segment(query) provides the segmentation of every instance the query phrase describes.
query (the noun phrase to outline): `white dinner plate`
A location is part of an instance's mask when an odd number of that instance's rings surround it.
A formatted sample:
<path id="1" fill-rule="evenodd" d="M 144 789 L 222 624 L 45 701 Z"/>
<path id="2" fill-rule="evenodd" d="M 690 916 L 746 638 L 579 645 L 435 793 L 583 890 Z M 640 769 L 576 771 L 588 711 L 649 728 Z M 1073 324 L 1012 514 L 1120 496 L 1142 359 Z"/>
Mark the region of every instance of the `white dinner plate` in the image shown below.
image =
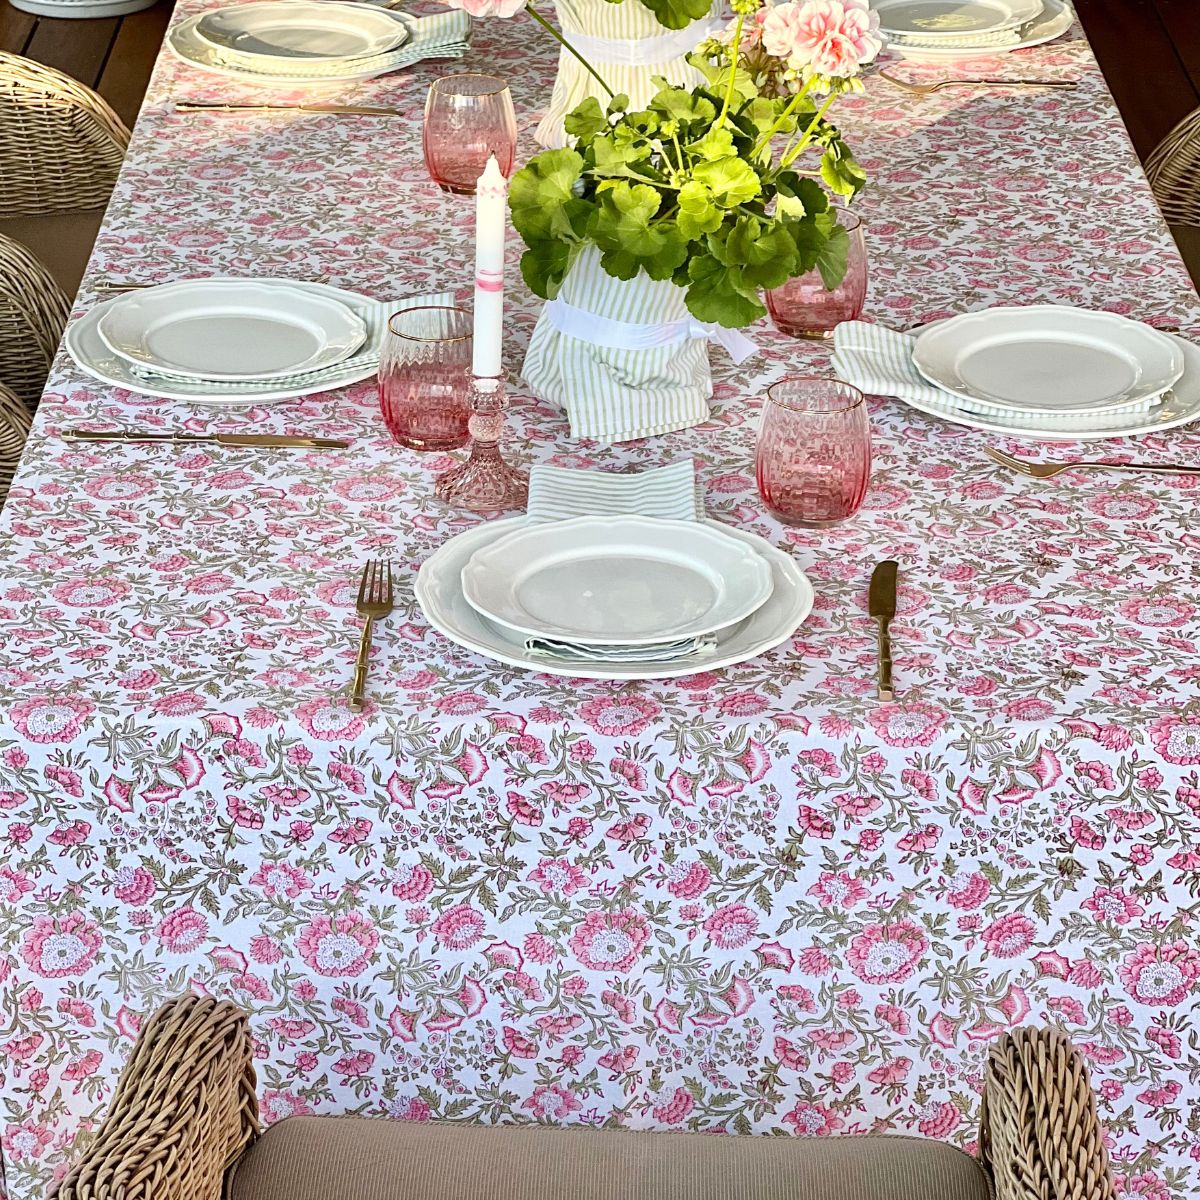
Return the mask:
<path id="1" fill-rule="evenodd" d="M 1158 330 L 1116 314 L 1050 304 L 1023 306 L 1000 306 L 948 319 L 922 331 L 916 338 L 912 362 L 926 380 L 962 399 L 967 406 L 980 401 L 998 416 L 1006 410 L 1034 414 L 1083 416 L 1123 408 L 1143 407 L 1174 384 L 1183 372 L 1183 356 L 1177 344 Z"/>
<path id="2" fill-rule="evenodd" d="M 1034 19 L 1042 10 L 1042 0 L 875 0 L 873 8 L 879 15 L 881 33 L 917 36 L 934 41 L 944 38 L 957 38 L 991 34 L 1015 28 Z"/>
<path id="3" fill-rule="evenodd" d="M 1001 45 L 983 45 L 979 46 L 912 44 L 902 39 L 890 43 L 891 48 L 898 52 L 903 58 L 918 62 L 938 62 L 989 57 L 1037 46 L 1057 39 L 1067 32 L 1074 23 L 1074 12 L 1065 0 L 1043 0 L 1042 14 L 1019 28 L 1017 40 Z"/>
<path id="4" fill-rule="evenodd" d="M 771 588 L 771 567 L 753 548 L 717 527 L 690 521 L 670 521 L 634 516 L 612 518 L 586 517 L 538 524 L 507 536 L 476 552 L 462 572 L 462 591 L 467 602 L 485 617 L 516 633 L 598 646 L 636 646 L 697 637 L 742 621 L 768 598 Z"/>
<path id="5" fill-rule="evenodd" d="M 305 66 L 342 61 L 384 53 L 401 45 L 408 38 L 408 27 L 389 11 L 363 4 L 323 0 L 319 3 L 276 1 L 265 3 L 247 3 L 203 13 L 196 25 L 196 34 L 209 44 L 247 58 L 280 59 Z"/>
<path id="6" fill-rule="evenodd" d="M 199 279 L 176 282 L 133 292 L 114 299 L 98 321 L 100 337 L 115 354 L 142 368 L 169 375 L 224 381 L 263 381 L 325 368 L 350 356 L 366 338 L 366 323 L 345 304 L 329 295 L 312 293 L 287 281 Z"/>
<path id="7" fill-rule="evenodd" d="M 1200 348 L 1174 335 L 1166 335 L 1180 347 L 1184 360 L 1183 374 L 1173 387 L 1148 408 L 1119 410 L 1108 414 L 1058 416 L 1014 413 L 1003 415 L 984 414 L 964 409 L 948 395 L 946 401 L 904 399 L 899 401 L 920 411 L 969 428 L 1040 441 L 1076 441 L 1099 440 L 1157 433 L 1200 420 Z"/>
<path id="8" fill-rule="evenodd" d="M 487 658 L 534 672 L 566 677 L 620 680 L 675 678 L 726 667 L 752 659 L 788 640 L 811 612 L 814 594 L 811 584 L 790 556 L 751 533 L 709 521 L 703 523 L 745 543 L 770 564 L 772 579 L 771 595 L 755 612 L 720 637 L 715 654 L 699 659 L 629 663 L 571 662 L 532 654 L 513 635 L 492 624 L 467 603 L 462 590 L 461 573 L 475 552 L 502 535 L 529 525 L 525 516 L 503 520 L 485 522 L 448 540 L 421 565 L 415 584 L 415 598 L 431 626 L 452 641 Z"/>
<path id="9" fill-rule="evenodd" d="M 131 392 L 156 398 L 214 405 L 239 406 L 295 398 L 343 387 L 371 377 L 377 372 L 377 355 L 357 355 L 324 371 L 299 380 L 283 379 L 271 384 L 260 381 L 242 382 L 219 382 L 181 377 L 158 376 L 140 369 L 114 353 L 99 335 L 99 324 L 105 312 L 117 300 L 110 300 L 96 305 L 82 317 L 68 326 L 63 343 L 71 357 L 84 372 L 102 382 Z M 326 295 L 364 311 L 376 303 L 356 293 L 322 284 L 296 283 L 296 287 L 311 293 Z"/>

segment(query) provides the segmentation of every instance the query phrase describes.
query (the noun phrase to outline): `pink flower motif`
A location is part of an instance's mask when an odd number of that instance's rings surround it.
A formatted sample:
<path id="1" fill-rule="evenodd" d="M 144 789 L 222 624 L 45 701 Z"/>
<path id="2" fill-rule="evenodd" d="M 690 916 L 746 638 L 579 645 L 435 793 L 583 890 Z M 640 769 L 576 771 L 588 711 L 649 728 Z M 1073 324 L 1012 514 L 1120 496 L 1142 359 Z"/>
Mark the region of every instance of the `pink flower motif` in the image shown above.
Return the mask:
<path id="1" fill-rule="evenodd" d="M 537 1046 L 515 1028 L 505 1025 L 502 1029 L 502 1040 L 505 1051 L 514 1057 L 524 1059 L 533 1059 L 537 1057 Z"/>
<path id="2" fill-rule="evenodd" d="M 130 586 L 122 581 L 95 576 L 90 578 L 81 578 L 60 583 L 51 589 L 51 593 L 56 601 L 67 606 L 92 609 L 103 608 L 116 603 L 125 598 L 129 594 Z"/>
<path id="3" fill-rule="evenodd" d="M 810 1136 L 826 1136 L 837 1132 L 845 1122 L 830 1109 L 820 1104 L 801 1100 L 781 1119 L 786 1123 L 792 1125 L 796 1134 Z"/>
<path id="4" fill-rule="evenodd" d="M 667 869 L 666 875 L 668 880 L 667 889 L 669 893 L 679 899 L 692 900 L 703 894 L 711 882 L 711 871 L 699 860 L 687 860 L 681 859 L 670 865 Z"/>
<path id="5" fill-rule="evenodd" d="M 646 772 L 642 766 L 631 759 L 620 757 L 614 757 L 609 764 L 609 769 L 617 778 L 622 779 L 634 792 L 641 792 L 645 790 L 647 782 Z"/>
<path id="6" fill-rule="evenodd" d="M 320 974 L 329 977 L 348 977 L 360 975 L 368 965 L 378 943 L 378 935 L 372 923 L 365 917 L 355 912 L 338 916 L 320 915 L 308 923 L 297 938 L 297 949 L 308 966 Z"/>
<path id="7" fill-rule="evenodd" d="M 287 863 L 263 863 L 250 879 L 250 884 L 259 887 L 266 896 L 293 899 L 312 886 L 312 881 L 305 872 Z"/>
<path id="8" fill-rule="evenodd" d="M 131 868 L 127 866 L 118 869 L 115 875 L 113 892 L 116 898 L 125 904 L 135 907 L 145 904 L 156 890 L 156 882 L 151 872 L 142 866 Z"/>
<path id="9" fill-rule="evenodd" d="M 1176 716 L 1163 716 L 1149 725 L 1150 736 L 1157 751 L 1169 762 L 1185 765 L 1200 765 L 1200 712 L 1192 712 Z"/>
<path id="10" fill-rule="evenodd" d="M 9 713 L 13 723 L 22 735 L 31 741 L 43 744 L 72 741 L 78 734 L 94 707 L 91 703 L 75 696 L 62 694 L 53 694 L 21 702 L 11 706 Z"/>
<path id="11" fill-rule="evenodd" d="M 1021 955 L 1031 946 L 1036 927 L 1030 919 L 1022 914 L 1013 913 L 1000 918 L 983 931 L 982 937 L 990 952 L 999 957 L 1015 957 Z"/>
<path id="12" fill-rule="evenodd" d="M 450 7 L 458 8 L 477 18 L 497 17 L 508 19 L 524 9 L 529 0 L 441 0 Z"/>
<path id="13" fill-rule="evenodd" d="M 447 910 L 438 917 L 433 926 L 433 934 L 443 946 L 450 950 L 461 951 L 468 949 L 484 935 L 485 923 L 481 914 L 467 904 L 459 904 Z"/>
<path id="14" fill-rule="evenodd" d="M 578 714 L 599 733 L 608 736 L 636 736 L 645 730 L 659 715 L 661 710 L 658 704 L 650 700 L 634 695 L 622 694 L 618 696 L 606 697 L 590 700 L 580 706 Z"/>
<path id="15" fill-rule="evenodd" d="M 629 908 L 613 912 L 591 912 L 577 928 L 569 940 L 570 949 L 584 966 L 593 970 L 626 972 L 633 965 L 649 937 L 649 931 L 644 918 Z"/>
<path id="16" fill-rule="evenodd" d="M 70 912 L 59 921 L 43 915 L 35 917 L 21 944 L 21 957 L 35 973 L 45 978 L 57 978 L 85 974 L 94 963 L 102 942 L 98 926 L 78 912 Z"/>
<path id="17" fill-rule="evenodd" d="M 926 1137 L 939 1140 L 947 1140 L 961 1122 L 962 1114 L 955 1104 L 948 1101 L 929 1105 L 923 1112 L 918 1123 L 919 1131 Z"/>
<path id="18" fill-rule="evenodd" d="M 965 909 L 974 909 L 979 907 L 990 893 L 990 885 L 986 877 L 977 872 L 960 872 L 946 881 L 946 901 L 955 907 Z"/>
<path id="19" fill-rule="evenodd" d="M 1134 999 L 1144 1004 L 1163 1007 L 1176 1007 L 1188 998 L 1200 973 L 1200 954 L 1186 942 L 1177 940 L 1161 945 L 1143 944 L 1127 957 L 1119 970 L 1120 977 Z"/>
<path id="20" fill-rule="evenodd" d="M 909 978 L 927 947 L 927 939 L 918 926 L 907 918 L 892 923 L 871 925 L 853 939 L 847 953 L 848 962 L 856 975 L 868 984 L 897 983 Z"/>
<path id="21" fill-rule="evenodd" d="M 389 1104 L 388 1115 L 393 1119 L 421 1123 L 430 1122 L 432 1114 L 430 1107 L 427 1102 L 417 1096 L 407 1095 L 399 1096 Z"/>
<path id="22" fill-rule="evenodd" d="M 557 952 L 553 944 L 544 935 L 536 933 L 526 934 L 521 947 L 527 959 L 537 963 L 542 964 L 550 963 L 557 956 Z"/>
<path id="23" fill-rule="evenodd" d="M 931 705 L 919 703 L 905 705 L 886 704 L 875 707 L 870 711 L 868 719 L 878 734 L 888 745 L 905 748 L 925 747 L 933 744 L 939 736 L 946 718 L 943 712 Z"/>
<path id="24" fill-rule="evenodd" d="M 407 863 L 399 865 L 392 877 L 391 889 L 394 896 L 405 902 L 414 903 L 424 900 L 432 889 L 434 880 L 431 872 L 424 865 Z"/>
<path id="25" fill-rule="evenodd" d="M 848 910 L 868 895 L 868 890 L 861 882 L 845 872 L 833 873 L 820 874 L 817 882 L 808 889 L 806 894 L 817 898 L 823 906 Z"/>
<path id="26" fill-rule="evenodd" d="M 908 1013 L 903 1009 L 892 1004 L 880 1003 L 874 1010 L 875 1017 L 894 1031 L 903 1035 L 909 1032 L 911 1025 Z"/>
<path id="27" fill-rule="evenodd" d="M 534 1089 L 529 1099 L 524 1102 L 523 1107 L 532 1111 L 540 1120 L 559 1122 L 582 1108 L 581 1102 L 568 1090 L 557 1084 L 539 1086 Z"/>
<path id="28" fill-rule="evenodd" d="M 715 946 L 720 949 L 739 949 L 755 937 L 759 918 L 744 905 L 735 904 L 720 908 L 705 921 L 703 926 Z"/>
<path id="29" fill-rule="evenodd" d="M 658 1122 L 665 1125 L 675 1125 L 683 1121 L 690 1113 L 694 1105 L 694 1101 L 690 1093 L 684 1087 L 678 1087 L 668 1097 L 653 1108 L 653 1115 Z"/>
<path id="30" fill-rule="evenodd" d="M 208 922 L 206 917 L 189 907 L 174 911 L 160 921 L 155 931 L 164 949 L 170 953 L 186 954 L 194 950 L 202 943 L 208 932 Z"/>
<path id="31" fill-rule="evenodd" d="M 1144 913 L 1144 907 L 1137 903 L 1135 899 L 1120 888 L 1097 887 L 1090 898 L 1082 903 L 1081 907 L 1096 914 L 1097 919 L 1108 919 L 1119 925 L 1125 924 Z"/>
<path id="32" fill-rule="evenodd" d="M 350 742 L 359 736 L 365 727 L 362 717 L 343 703 L 326 697 L 320 697 L 295 706 L 295 714 L 308 733 L 320 741 L 335 742 Z"/>
<path id="33" fill-rule="evenodd" d="M 526 877 L 532 882 L 536 883 L 543 893 L 548 894 L 556 893 L 569 896 L 585 885 L 588 879 L 586 873 L 577 866 L 562 858 L 558 859 L 542 859 L 534 870 Z"/>

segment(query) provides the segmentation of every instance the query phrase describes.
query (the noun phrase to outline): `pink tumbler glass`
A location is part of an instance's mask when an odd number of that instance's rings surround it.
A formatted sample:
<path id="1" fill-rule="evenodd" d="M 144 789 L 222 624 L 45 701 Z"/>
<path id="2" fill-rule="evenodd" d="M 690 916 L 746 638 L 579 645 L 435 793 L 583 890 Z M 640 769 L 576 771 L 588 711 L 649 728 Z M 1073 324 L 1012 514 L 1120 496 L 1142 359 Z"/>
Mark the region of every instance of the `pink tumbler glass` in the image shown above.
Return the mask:
<path id="1" fill-rule="evenodd" d="M 866 494 L 871 470 L 870 425 L 863 394 L 848 384 L 829 379 L 798 377 L 785 379 L 769 387 L 763 410 L 756 455 L 756 475 L 759 492 L 770 511 L 785 524 L 821 528 L 841 522 L 857 512 Z"/>
<path id="2" fill-rule="evenodd" d="M 471 412 L 472 356 L 472 316 L 467 310 L 449 306 L 426 305 L 400 310 L 389 319 L 378 377 L 382 413 L 391 435 L 403 446 L 422 451 L 447 451 L 466 445 Z"/>
<path id="3" fill-rule="evenodd" d="M 495 155 L 501 171 L 506 177 L 511 176 L 516 151 L 517 131 L 514 107 L 508 87 L 502 78 L 484 74 L 464 74 L 439 78 L 430 87 L 425 108 L 423 135 L 424 158 L 431 178 L 443 191 L 472 196 L 490 155 Z"/>
<path id="4" fill-rule="evenodd" d="M 845 208 L 834 208 L 839 224 L 847 230 L 850 244 L 846 272 L 841 282 L 832 290 L 827 290 L 818 270 L 791 279 L 778 288 L 767 291 L 765 299 L 772 321 L 781 332 L 797 337 L 812 339 L 828 339 L 839 323 L 856 319 L 863 313 L 868 283 L 867 258 L 862 223 L 859 217 Z"/>

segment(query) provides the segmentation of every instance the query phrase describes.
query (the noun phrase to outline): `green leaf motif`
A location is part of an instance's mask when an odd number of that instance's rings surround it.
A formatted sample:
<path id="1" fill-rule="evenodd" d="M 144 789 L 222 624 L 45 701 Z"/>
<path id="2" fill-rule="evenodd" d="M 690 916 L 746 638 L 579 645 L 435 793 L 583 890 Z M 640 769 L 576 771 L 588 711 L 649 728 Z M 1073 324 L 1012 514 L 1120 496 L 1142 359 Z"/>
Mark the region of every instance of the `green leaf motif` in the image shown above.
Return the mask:
<path id="1" fill-rule="evenodd" d="M 655 221 L 661 201 L 659 192 L 649 185 L 633 185 L 620 180 L 598 195 L 598 205 L 592 230 L 592 238 L 602 253 L 601 264 L 606 272 L 620 279 L 632 279 L 642 269 L 654 280 L 668 279 L 687 257 L 688 243 L 674 221 Z"/>
<path id="2" fill-rule="evenodd" d="M 692 173 L 694 178 L 708 187 L 716 204 L 724 208 L 732 208 L 756 198 L 761 192 L 761 182 L 757 174 L 742 158 L 729 157 L 722 159 L 701 162 L 694 167 Z"/>

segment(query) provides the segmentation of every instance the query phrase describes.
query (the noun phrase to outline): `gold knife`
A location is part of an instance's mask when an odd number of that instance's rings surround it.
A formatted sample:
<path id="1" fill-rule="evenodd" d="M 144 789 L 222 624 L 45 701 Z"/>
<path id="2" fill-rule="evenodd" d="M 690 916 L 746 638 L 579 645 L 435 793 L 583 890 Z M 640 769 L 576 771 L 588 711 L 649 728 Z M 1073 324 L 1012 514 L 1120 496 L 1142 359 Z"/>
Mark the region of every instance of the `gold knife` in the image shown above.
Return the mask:
<path id="1" fill-rule="evenodd" d="M 353 115 L 382 116 L 401 116 L 401 110 L 395 108 L 351 105 L 325 105 L 311 104 L 289 105 L 254 104 L 230 104 L 211 102 L 178 100 L 174 105 L 176 111 L 204 111 L 222 113 L 251 112 L 296 112 Z"/>
<path id="2" fill-rule="evenodd" d="M 897 581 L 898 563 L 894 560 L 886 560 L 877 564 L 872 575 L 869 590 L 869 614 L 876 620 L 878 627 L 878 699 L 888 701 L 895 699 L 892 681 L 892 659 L 889 626 L 896 613 Z"/>
<path id="3" fill-rule="evenodd" d="M 134 431 L 94 431 L 71 428 L 62 430 L 60 435 L 64 440 L 93 442 L 116 441 L 132 443 L 145 442 L 162 442 L 174 444 L 212 443 L 237 447 L 343 449 L 349 448 L 351 442 L 341 439 L 287 435 L 218 433 L 205 435 L 170 433 L 146 433 Z"/>

